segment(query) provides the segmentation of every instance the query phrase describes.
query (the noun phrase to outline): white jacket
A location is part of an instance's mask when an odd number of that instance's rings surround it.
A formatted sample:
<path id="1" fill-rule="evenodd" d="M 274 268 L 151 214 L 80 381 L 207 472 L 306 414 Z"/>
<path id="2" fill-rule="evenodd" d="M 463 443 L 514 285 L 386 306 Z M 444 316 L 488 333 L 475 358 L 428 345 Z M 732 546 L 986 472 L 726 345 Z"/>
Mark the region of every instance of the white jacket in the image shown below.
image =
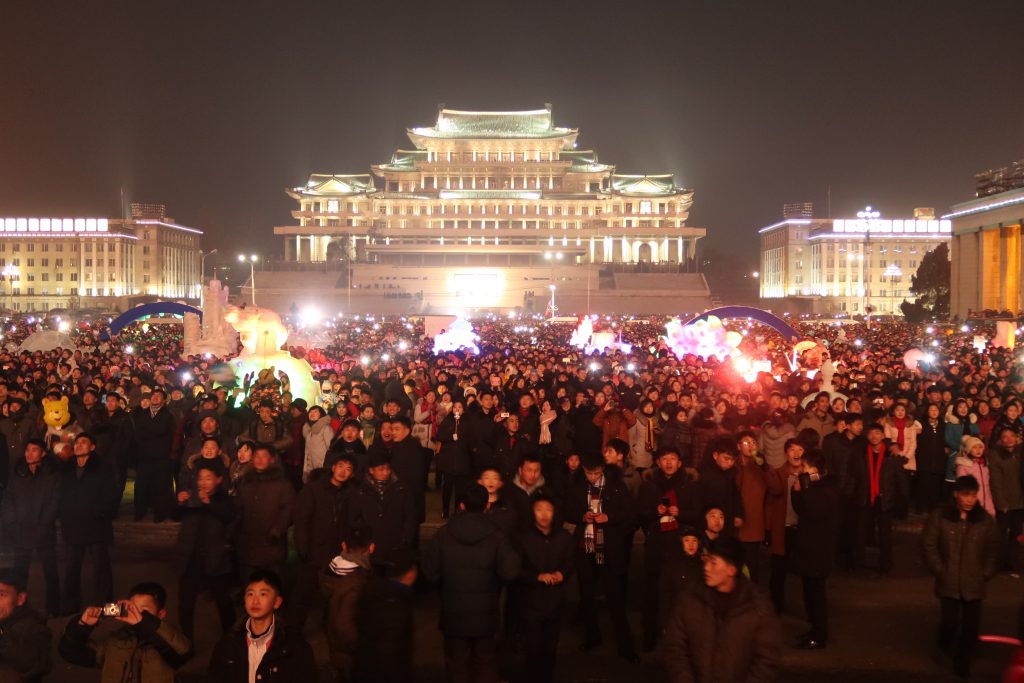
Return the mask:
<path id="1" fill-rule="evenodd" d="M 906 471 L 916 472 L 916 443 L 917 435 L 921 433 L 923 429 L 921 423 L 908 416 L 905 423 L 903 440 L 904 444 L 903 449 L 901 454 L 908 459 L 905 467 Z M 894 444 L 898 443 L 899 437 L 899 431 L 890 417 L 883 418 L 882 424 L 884 431 L 884 436 Z"/>
<path id="2" fill-rule="evenodd" d="M 303 482 L 307 481 L 311 471 L 323 467 L 326 453 L 330 446 L 334 436 L 330 417 L 324 416 L 315 423 L 305 423 L 302 430 L 305 441 L 305 453 L 303 469 Z"/>

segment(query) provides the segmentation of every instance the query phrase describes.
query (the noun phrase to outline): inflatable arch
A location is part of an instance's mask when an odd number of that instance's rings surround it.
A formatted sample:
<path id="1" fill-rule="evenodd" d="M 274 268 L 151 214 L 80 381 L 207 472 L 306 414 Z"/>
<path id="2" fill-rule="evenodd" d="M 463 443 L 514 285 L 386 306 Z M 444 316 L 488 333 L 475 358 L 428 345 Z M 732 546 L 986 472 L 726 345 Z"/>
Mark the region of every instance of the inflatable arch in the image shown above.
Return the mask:
<path id="1" fill-rule="evenodd" d="M 129 324 L 143 317 L 169 314 L 183 317 L 187 313 L 194 313 L 202 319 L 203 313 L 201 309 L 185 304 L 173 302 L 156 302 L 137 306 L 113 319 L 110 324 L 110 335 L 118 335 L 121 330 Z"/>
<path id="2" fill-rule="evenodd" d="M 783 336 L 787 341 L 792 343 L 801 337 L 800 333 L 781 318 L 765 310 L 747 306 L 723 306 L 706 311 L 686 322 L 684 326 L 690 325 L 700 320 L 706 319 L 710 316 L 715 316 L 722 320 L 731 319 L 748 318 L 769 326 Z"/>

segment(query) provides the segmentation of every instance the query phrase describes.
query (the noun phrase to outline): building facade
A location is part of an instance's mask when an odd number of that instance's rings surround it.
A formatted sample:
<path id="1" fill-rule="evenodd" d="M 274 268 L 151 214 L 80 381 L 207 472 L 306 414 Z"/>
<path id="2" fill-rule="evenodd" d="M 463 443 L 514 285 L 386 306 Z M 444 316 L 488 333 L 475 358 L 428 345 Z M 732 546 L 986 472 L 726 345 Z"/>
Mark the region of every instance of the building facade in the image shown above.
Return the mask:
<path id="1" fill-rule="evenodd" d="M 979 198 L 954 205 L 943 219 L 951 221 L 953 230 L 951 250 L 951 314 L 964 318 L 975 312 L 990 311 L 1019 313 L 1024 307 L 1024 284 L 1020 273 L 1024 252 L 1021 231 L 1024 220 L 1024 187 L 985 196 L 979 187 Z"/>
<path id="2" fill-rule="evenodd" d="M 43 311 L 55 308 L 77 308 L 96 307 L 122 310 L 130 305 L 133 297 L 144 296 L 195 300 L 199 297 L 201 231 L 179 225 L 166 215 L 163 205 L 131 204 L 130 218 L 120 219 L 94 218 L 0 218 L 0 306 L 12 311 Z"/>
<path id="3" fill-rule="evenodd" d="M 951 237 L 951 222 L 946 219 L 937 220 L 931 209 L 916 209 L 912 219 L 882 219 L 878 212 L 868 207 L 855 218 L 837 219 L 807 218 L 787 218 L 759 230 L 761 255 L 760 294 L 766 305 L 776 308 L 791 305 L 798 310 L 827 314 L 900 314 L 901 302 L 916 300 L 908 288 L 924 255 Z"/>
<path id="4" fill-rule="evenodd" d="M 663 282 L 651 296 L 656 298 L 666 282 L 676 296 L 707 299 L 707 287 L 696 269 L 696 244 L 706 230 L 685 225 L 694 191 L 677 186 L 672 175 L 622 175 L 613 166 L 599 162 L 596 153 L 576 149 L 578 130 L 555 126 L 549 104 L 544 110 L 511 112 L 483 112 L 440 109 L 435 125 L 406 130 L 413 149 L 396 151 L 388 162 L 372 166 L 370 175 L 311 175 L 305 184 L 286 191 L 297 204 L 293 225 L 275 227 L 275 233 L 283 238 L 286 265 L 323 264 L 325 271 L 344 263 L 344 277 L 337 282 L 346 300 L 383 295 L 410 299 L 422 310 L 528 307 L 533 299 L 547 301 L 552 284 L 564 303 L 587 297 L 590 305 L 617 297 L 646 280 Z M 260 271 L 259 291 L 286 296 L 295 276 Z"/>

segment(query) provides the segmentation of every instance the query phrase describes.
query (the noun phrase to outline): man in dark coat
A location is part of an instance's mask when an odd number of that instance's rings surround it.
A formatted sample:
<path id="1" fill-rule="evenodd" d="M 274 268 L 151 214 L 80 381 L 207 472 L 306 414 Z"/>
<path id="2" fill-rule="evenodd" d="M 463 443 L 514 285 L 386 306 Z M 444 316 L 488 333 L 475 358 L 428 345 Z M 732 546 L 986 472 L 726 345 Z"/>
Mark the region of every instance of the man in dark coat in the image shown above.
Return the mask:
<path id="1" fill-rule="evenodd" d="M 8 416 L 0 420 L 0 433 L 3 437 L 3 443 L 0 443 L 0 460 L 4 460 L 4 455 L 7 455 L 7 471 L 0 472 L 0 481 L 4 481 L 12 468 L 18 462 L 22 455 L 29 439 L 41 436 L 41 431 L 37 429 L 34 411 L 29 410 L 23 397 L 15 395 L 9 395 L 7 399 L 8 411 Z"/>
<path id="2" fill-rule="evenodd" d="M 422 523 L 426 518 L 425 494 L 428 468 L 420 442 L 411 435 L 411 423 L 408 417 L 399 416 L 392 419 L 392 432 L 393 438 L 390 454 L 390 463 L 393 471 L 398 479 L 412 495 L 418 522 Z"/>
<path id="3" fill-rule="evenodd" d="M 489 495 L 481 485 L 468 486 L 464 504 L 465 512 L 456 516 L 440 529 L 423 557 L 423 571 L 428 580 L 441 583 L 441 612 L 440 627 L 444 637 L 445 657 L 449 680 L 486 683 L 496 683 L 498 679 L 497 647 L 495 637 L 499 627 L 499 596 L 502 582 L 513 581 L 520 573 L 521 561 L 510 540 L 502 534 L 491 518 L 484 513 Z"/>
<path id="4" fill-rule="evenodd" d="M 352 676 L 353 683 L 406 683 L 413 680 L 414 646 L 414 585 L 417 577 L 416 556 L 409 548 L 394 552 L 382 568 L 381 575 L 370 577 L 360 594 L 356 612 L 356 628 L 357 638 Z"/>
<path id="5" fill-rule="evenodd" d="M 69 614 L 79 611 L 81 607 L 81 579 L 82 567 L 87 551 L 94 557 L 96 597 L 103 602 L 112 601 L 113 585 L 109 545 L 113 539 L 112 523 L 120 501 L 116 473 L 95 454 L 95 442 L 92 436 L 84 432 L 76 437 L 72 445 L 73 457 L 62 471 L 58 517 L 60 521 L 62 538 L 67 550 L 67 559 L 62 600 L 62 613 Z"/>
<path id="6" fill-rule="evenodd" d="M 177 420 L 165 406 L 166 397 L 163 388 L 156 387 L 150 394 L 147 405 L 131 412 L 135 437 L 134 448 L 136 455 L 136 475 L 134 495 L 135 520 L 141 520 L 152 505 L 154 521 L 161 522 L 171 513 L 173 505 L 173 489 L 174 465 L 172 452 L 177 426 Z"/>
<path id="7" fill-rule="evenodd" d="M 939 632 L 939 648 L 948 654 L 952 654 L 955 674 L 968 678 L 980 627 L 982 601 L 986 596 L 986 583 L 996 574 L 1000 550 L 999 537 L 995 522 L 978 502 L 979 484 L 973 476 L 958 477 L 954 485 L 954 502 L 933 510 L 925 526 L 922 541 L 925 562 L 935 578 L 935 592 L 941 607 L 941 620 Z"/>
<path id="8" fill-rule="evenodd" d="M 824 458 L 820 452 L 812 450 L 803 456 L 801 472 L 791 494 L 793 507 L 798 516 L 794 547 L 790 557 L 790 567 L 802 577 L 805 608 L 811 629 L 798 641 L 797 646 L 802 649 L 819 649 L 825 647 L 828 637 L 828 617 L 826 581 L 832 570 L 841 517 L 840 496 L 837 482 L 825 471 Z"/>
<path id="9" fill-rule="evenodd" d="M 289 622 L 300 629 L 304 628 L 308 609 L 315 599 L 317 591 L 317 575 L 325 569 L 333 557 L 340 553 L 348 516 L 348 502 L 357 487 L 354 477 L 354 461 L 335 452 L 327 452 L 323 469 L 313 471 L 308 482 L 296 498 L 293 515 L 294 533 L 294 543 L 301 563 L 298 572 L 289 610 Z"/>
<path id="10" fill-rule="evenodd" d="M 501 473 L 504 481 L 511 481 L 514 476 L 523 457 L 529 452 L 533 452 L 536 446 L 535 442 L 531 440 L 530 436 L 519 431 L 519 415 L 513 413 L 502 420 L 498 427 L 499 431 L 495 441 L 494 457 L 493 464 Z"/>
<path id="11" fill-rule="evenodd" d="M 495 397 L 493 391 L 485 390 L 479 394 L 479 408 L 471 414 L 470 443 L 473 471 L 480 471 L 483 467 L 492 465 L 494 460 L 494 452 L 498 431 L 498 427 L 495 422 Z"/>
<path id="12" fill-rule="evenodd" d="M 0 571 L 0 680 L 24 683 L 39 683 L 51 668 L 50 653 L 52 636 L 44 620 L 27 605 L 26 578 L 17 570 L 5 569 Z"/>
<path id="13" fill-rule="evenodd" d="M 737 472 L 736 465 L 739 453 L 733 437 L 721 437 L 713 440 L 707 448 L 712 457 L 704 459 L 697 482 L 698 495 L 705 510 L 712 506 L 720 508 L 725 516 L 725 534 L 732 534 L 737 526 L 741 525 L 745 514 L 743 502 L 736 479 Z"/>
<path id="14" fill-rule="evenodd" d="M 271 445 L 260 443 L 254 450 L 250 468 L 238 483 L 237 504 L 239 508 L 238 551 L 239 574 L 243 579 L 257 569 L 274 570 L 282 567 L 287 557 L 288 543 L 287 532 L 292 520 L 295 491 L 279 465 Z"/>
<path id="15" fill-rule="evenodd" d="M 210 658 L 209 679 L 218 683 L 251 683 L 254 679 L 262 683 L 295 683 L 301 681 L 317 681 L 318 674 L 312 650 L 299 628 L 288 627 L 280 617 L 279 612 L 283 602 L 281 580 L 274 572 L 256 571 L 248 579 L 245 586 L 244 601 L 247 618 L 241 626 L 221 639 Z"/>
<path id="16" fill-rule="evenodd" d="M 856 414 L 848 414 L 845 420 L 847 427 L 841 436 L 846 440 L 841 449 L 835 442 L 830 442 L 836 449 L 832 451 L 828 450 L 824 451 L 830 469 L 830 473 L 837 482 L 839 489 L 842 509 L 838 556 L 846 568 L 856 567 L 861 558 L 860 535 L 861 515 L 860 502 L 867 485 L 867 467 L 866 460 L 863 456 L 867 449 L 867 440 L 864 435 L 865 425 L 863 416 Z M 825 440 L 832 439 L 831 434 Z"/>
<path id="17" fill-rule="evenodd" d="M 643 611 L 644 649 L 652 649 L 656 642 L 659 630 L 659 578 L 666 562 L 682 559 L 682 549 L 679 539 L 680 530 L 683 526 L 700 524 L 703 507 L 699 494 L 682 466 L 680 455 L 674 448 L 664 447 L 656 453 L 657 466 L 641 486 L 637 508 L 640 523 L 645 532 L 645 573 Z"/>
<path id="18" fill-rule="evenodd" d="M 105 415 L 99 430 L 95 435 L 97 439 L 97 450 L 114 464 L 118 477 L 119 487 L 123 494 L 129 465 L 133 464 L 132 460 L 134 455 L 132 451 L 133 435 L 133 424 L 129 415 L 121 406 L 123 400 L 118 394 L 111 392 L 106 396 L 105 405 Z"/>
<path id="19" fill-rule="evenodd" d="M 386 454 L 379 450 L 371 449 L 368 458 L 368 472 L 351 498 L 349 505 L 348 521 L 350 526 L 368 526 L 372 531 L 372 541 L 374 545 L 373 559 L 375 563 L 386 561 L 391 553 L 401 547 L 415 547 L 418 539 L 419 522 L 413 498 L 404 484 L 393 472 Z"/>
<path id="20" fill-rule="evenodd" d="M 860 535 L 856 548 L 856 566 L 863 566 L 863 550 L 871 531 L 875 532 L 879 550 L 879 572 L 885 576 L 891 571 L 893 562 L 892 528 L 893 516 L 899 501 L 909 494 L 909 481 L 904 466 L 907 459 L 900 454 L 897 446 L 884 438 L 884 428 L 877 423 L 869 426 L 866 431 L 867 444 L 861 460 L 866 464 L 867 473 L 856 499 L 860 510 Z"/>
<path id="21" fill-rule="evenodd" d="M 501 492 L 501 496 L 510 509 L 515 513 L 517 522 L 517 532 L 527 530 L 533 527 L 535 523 L 533 500 L 537 495 L 543 495 L 554 499 L 556 495 L 554 491 L 547 487 L 542 471 L 542 465 L 539 454 L 526 454 L 521 461 L 516 474 L 509 484 L 504 485 Z M 561 525 L 559 510 L 556 510 L 556 527 Z"/>
<path id="22" fill-rule="evenodd" d="M 519 612 L 519 627 L 525 642 L 526 671 L 528 679 L 540 683 L 550 683 L 553 679 L 563 611 L 566 603 L 566 583 L 572 574 L 575 552 L 570 534 L 555 522 L 555 503 L 549 496 L 542 493 L 531 498 L 534 524 L 521 534 L 519 541 L 523 560 L 516 593 L 516 601 Z"/>
<path id="23" fill-rule="evenodd" d="M 601 642 L 597 608 L 597 594 L 603 590 L 612 621 L 619 655 L 630 662 L 638 661 L 629 624 L 626 615 L 625 582 L 623 578 L 628 572 L 629 549 L 638 523 L 634 500 L 623 482 L 612 468 L 607 468 L 603 457 L 597 453 L 585 454 L 582 465 L 585 477 L 569 492 L 566 507 L 566 520 L 576 526 L 574 538 L 577 548 L 576 568 L 580 589 L 580 606 L 586 631 L 582 649 L 589 651 L 599 646 Z"/>
<path id="24" fill-rule="evenodd" d="M 49 615 L 60 614 L 60 591 L 56 552 L 56 524 L 60 501 L 60 475 L 57 461 L 47 454 L 45 443 L 40 439 L 30 439 L 20 461 L 16 464 L 0 507 L 0 518 L 4 545 L 13 549 L 16 569 L 27 579 L 33 553 L 37 555 L 43 568 L 46 584 L 46 609 Z"/>
<path id="25" fill-rule="evenodd" d="M 661 655 L 670 683 L 711 683 L 717 681 L 752 683 L 770 683 L 776 680 L 781 644 L 780 640 L 781 626 L 769 600 L 742 573 L 742 545 L 736 538 L 723 537 L 711 543 L 705 556 L 704 587 L 682 595 L 674 607 L 665 629 Z"/>

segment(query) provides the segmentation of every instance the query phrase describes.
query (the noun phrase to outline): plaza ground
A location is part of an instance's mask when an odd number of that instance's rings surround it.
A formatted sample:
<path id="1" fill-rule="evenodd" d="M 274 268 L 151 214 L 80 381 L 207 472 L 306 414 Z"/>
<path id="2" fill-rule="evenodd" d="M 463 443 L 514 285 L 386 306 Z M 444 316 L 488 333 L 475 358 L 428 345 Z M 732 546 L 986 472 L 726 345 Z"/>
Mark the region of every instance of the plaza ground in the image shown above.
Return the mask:
<path id="1" fill-rule="evenodd" d="M 805 629 L 799 579 L 791 576 L 787 589 L 787 612 L 782 623 L 784 639 L 782 681 L 843 683 L 857 681 L 943 682 L 957 680 L 936 662 L 932 645 L 939 608 L 919 553 L 920 521 L 901 524 L 896 535 L 896 568 L 888 579 L 880 579 L 871 572 L 837 573 L 829 581 L 832 638 L 827 649 L 805 653 L 789 646 Z M 116 524 L 117 543 L 113 549 L 115 588 L 120 596 L 137 580 L 158 580 L 168 587 L 170 620 L 175 620 L 177 584 L 170 567 L 177 524 L 134 523 L 125 506 Z M 567 613 L 560 649 L 558 680 L 577 683 L 604 683 L 660 680 L 653 653 L 642 653 L 643 664 L 631 665 L 616 657 L 609 622 L 602 623 L 606 643 L 602 649 L 584 656 L 578 649 L 581 631 L 574 622 L 575 598 Z M 416 628 L 416 680 L 431 683 L 444 681 L 442 642 L 437 626 L 439 599 L 436 591 L 417 597 Z M 983 612 L 982 634 L 1017 635 L 1017 611 L 1021 603 L 1023 581 L 1003 574 L 992 581 Z M 197 610 L 197 656 L 181 670 L 181 681 L 200 681 L 220 629 L 213 605 L 203 597 Z M 973 681 L 996 681 L 1012 654 L 1011 647 L 982 644 L 980 648 Z M 85 683 L 99 680 L 99 673 L 65 664 L 54 650 L 54 670 L 46 680 L 63 683 Z M 633 555 L 630 592 L 631 618 L 636 636 L 640 634 L 639 610 L 642 551 L 638 545 Z M 326 668 L 327 648 L 323 635 L 311 633 L 316 611 L 310 618 L 308 634 L 323 670 L 322 681 L 332 680 Z M 432 536 L 438 525 L 438 494 L 430 492 L 427 503 L 434 508 L 422 533 L 425 539 Z M 30 587 L 32 603 L 41 604 L 42 574 L 35 568 Z M 64 618 L 49 622 L 57 638 L 64 625 Z M 513 668 L 511 681 L 522 680 Z M 112 625 L 101 625 L 98 636 Z M 88 574 L 82 585 L 90 586 Z"/>

